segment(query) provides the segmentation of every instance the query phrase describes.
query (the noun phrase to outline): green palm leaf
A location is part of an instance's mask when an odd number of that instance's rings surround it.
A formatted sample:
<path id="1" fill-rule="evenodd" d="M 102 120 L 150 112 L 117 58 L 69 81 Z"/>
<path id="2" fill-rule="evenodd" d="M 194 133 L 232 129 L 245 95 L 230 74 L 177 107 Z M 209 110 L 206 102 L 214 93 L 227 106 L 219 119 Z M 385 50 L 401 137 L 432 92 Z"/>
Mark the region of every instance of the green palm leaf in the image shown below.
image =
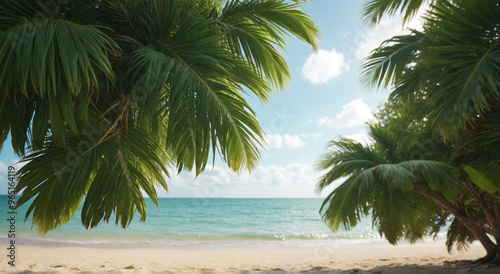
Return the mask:
<path id="1" fill-rule="evenodd" d="M 379 48 L 375 49 L 363 64 L 361 74 L 361 82 L 368 86 L 379 88 L 383 87 L 387 88 L 394 85 L 396 79 L 402 76 L 408 65 L 416 61 L 420 49 L 425 39 L 422 35 L 414 31 L 413 34 L 404 36 L 396 36 L 383 42 Z"/>
<path id="2" fill-rule="evenodd" d="M 391 244 L 395 244 L 403 238 L 413 241 L 422 237 L 436 225 L 430 221 L 434 213 L 430 211 L 421 212 L 415 209 L 422 204 L 422 199 L 416 195 L 415 191 L 416 186 L 425 187 L 430 184 L 442 185 L 435 190 L 447 191 L 456 179 L 456 170 L 448 164 L 439 161 L 429 160 L 411 160 L 407 158 L 416 147 L 413 142 L 406 141 L 405 133 L 395 132 L 376 124 L 370 126 L 370 133 L 375 143 L 370 146 L 364 146 L 351 140 L 343 139 L 339 141 L 331 141 L 329 151 L 317 165 L 320 170 L 326 171 L 317 184 L 317 192 L 322 190 L 336 181 L 346 177 L 345 181 L 332 191 L 324 201 L 320 210 L 324 222 L 334 231 L 338 230 L 341 226 L 346 229 L 356 226 L 360 219 L 368 215 L 371 209 L 372 222 Z M 446 196 L 454 193 L 446 193 Z"/>
<path id="3" fill-rule="evenodd" d="M 102 220 L 108 221 L 112 215 L 124 227 L 128 225 L 132 219 L 136 210 L 142 215 L 143 222 L 146 216 L 145 203 L 141 190 L 145 192 L 158 207 L 155 186 L 160 186 L 167 190 L 164 174 L 169 175 L 163 163 L 168 157 L 148 135 L 132 127 L 124 137 L 118 134 L 99 144 L 94 144 L 100 135 L 67 135 L 67 149 L 61 149 L 50 139 L 46 141 L 43 150 L 30 154 L 24 160 L 28 162 L 19 172 L 20 179 L 17 189 L 22 194 L 17 204 L 21 205 L 34 198 L 27 212 L 26 217 L 33 213 L 33 224 L 37 226 L 40 232 L 45 233 L 58 227 L 69 221 L 75 213 L 83 199 L 85 200 L 82 215 L 82 222 L 87 228 L 97 226 Z"/>
<path id="4" fill-rule="evenodd" d="M 243 2 L 231 0 L 227 2 L 218 18 L 218 23 L 224 30 L 231 50 L 238 55 L 245 56 L 247 61 L 259 70 L 265 78 L 272 82 L 277 88 L 282 88 L 289 82 L 291 75 L 288 67 L 285 61 L 278 53 L 277 47 L 282 48 L 286 43 L 283 35 L 288 32 L 317 49 L 319 33 L 315 24 L 307 15 L 298 10 L 300 3 L 286 3 L 282 0 L 272 1 L 247 1 Z"/>
<path id="5" fill-rule="evenodd" d="M 364 21 L 369 23 L 372 25 L 379 23 L 384 16 L 387 15 L 391 16 L 397 13 L 402 14 L 403 20 L 403 24 L 409 22 L 417 13 L 420 8 L 426 1 L 424 0 L 371 0 L 364 3 L 363 14 Z"/>
<path id="6" fill-rule="evenodd" d="M 323 220 L 332 231 L 337 231 L 341 226 L 345 229 L 349 229 L 356 226 L 362 217 L 366 216 L 368 212 L 366 204 L 367 204 L 369 196 L 365 194 L 370 192 L 372 183 L 371 185 L 370 177 L 363 173 L 356 173 L 351 176 L 343 183 L 328 195 L 321 207 L 320 212 L 323 216 Z M 360 191 L 361 185 L 365 185 L 362 192 Z"/>

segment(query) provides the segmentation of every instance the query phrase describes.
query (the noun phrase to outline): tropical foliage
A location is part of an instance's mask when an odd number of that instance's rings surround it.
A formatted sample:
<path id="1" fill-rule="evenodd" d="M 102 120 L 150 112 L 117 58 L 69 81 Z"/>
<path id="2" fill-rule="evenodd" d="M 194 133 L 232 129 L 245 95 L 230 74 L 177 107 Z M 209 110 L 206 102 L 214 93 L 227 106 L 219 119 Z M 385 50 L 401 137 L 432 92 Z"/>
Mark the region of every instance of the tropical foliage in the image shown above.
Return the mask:
<path id="1" fill-rule="evenodd" d="M 0 9 L 0 114 L 0 147 L 10 133 L 13 149 L 27 163 L 19 172 L 18 191 L 22 193 L 17 206 L 31 202 L 27 214 L 33 214 L 33 224 L 43 233 L 56 228 L 68 221 L 83 201 L 82 222 L 87 229 L 114 218 L 117 223 L 126 228 L 137 210 L 143 221 L 147 217 L 143 191 L 157 204 L 156 186 L 166 189 L 169 166 L 200 173 L 217 153 L 235 173 L 245 169 L 251 170 L 257 165 L 263 134 L 254 112 L 245 99 L 245 94 L 256 96 L 264 103 L 269 100 L 274 90 L 284 89 L 292 75 L 280 51 L 287 45 L 286 38 L 293 36 L 316 48 L 319 32 L 313 21 L 301 8 L 301 1 L 268 0 L 264 1 L 232 0 L 226 2 L 211 0 L 99 0 L 59 1 L 3 0 Z"/>
<path id="2" fill-rule="evenodd" d="M 327 197 L 321 209 L 324 219 L 332 230 L 336 230 L 341 226 L 346 229 L 354 227 L 362 217 L 371 216 L 373 225 L 384 235 L 391 244 L 395 244 L 403 238 L 413 242 L 430 233 L 437 233 L 447 215 L 436 212 L 436 207 L 414 191 L 430 180 L 432 185 L 445 192 L 452 188 L 453 180 L 456 175 L 452 166 L 436 160 L 426 160 L 414 159 L 415 149 L 421 144 L 412 139 L 412 135 L 397 134 L 379 125 L 371 125 L 370 134 L 374 141 L 374 145 L 365 145 L 346 139 L 330 142 L 330 152 L 326 154 L 320 163 L 319 168 L 329 170 L 321 179 L 317 186 L 320 192 L 333 181 L 346 177 L 346 180 Z"/>
<path id="3" fill-rule="evenodd" d="M 322 211 L 325 220 L 334 230 L 340 225 L 350 227 L 371 210 L 371 215 L 380 232 L 393 244 L 404 238 L 411 240 L 434 233 L 437 227 L 449 222 L 447 241 L 449 251 L 454 245 L 463 249 L 477 239 L 487 251 L 484 261 L 500 262 L 500 176 L 500 95 L 499 90 L 500 46 L 500 2 L 487 0 L 469 1 L 465 0 L 443 1 L 430 1 L 422 31 L 411 30 L 410 34 L 393 37 L 372 52 L 363 65 L 361 79 L 368 86 L 379 88 L 392 88 L 389 100 L 379 111 L 378 122 L 369 127 L 374 144 L 364 146 L 349 140 L 333 141 L 329 153 L 320 161 L 319 168 L 328 171 L 318 184 L 319 191 L 341 177 L 348 178 L 325 199 Z M 402 13 L 405 22 L 412 18 L 425 1 L 397 0 L 372 0 L 365 4 L 365 19 L 375 25 L 382 16 Z M 389 211 L 380 212 L 381 206 Z"/>

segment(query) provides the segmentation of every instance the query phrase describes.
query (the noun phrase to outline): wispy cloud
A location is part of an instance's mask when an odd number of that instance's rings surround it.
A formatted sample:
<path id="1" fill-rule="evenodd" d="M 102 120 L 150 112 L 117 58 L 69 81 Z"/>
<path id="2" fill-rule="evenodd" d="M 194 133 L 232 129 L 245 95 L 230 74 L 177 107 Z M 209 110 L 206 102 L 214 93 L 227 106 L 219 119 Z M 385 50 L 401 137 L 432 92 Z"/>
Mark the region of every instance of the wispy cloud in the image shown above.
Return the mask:
<path id="1" fill-rule="evenodd" d="M 295 185 L 314 184 L 317 179 L 317 175 L 312 166 L 298 163 L 294 163 L 282 166 L 278 165 L 259 166 L 249 174 L 248 173 L 237 175 L 227 167 L 223 166 L 219 166 L 207 167 L 206 171 L 195 180 L 193 174 L 189 173 L 182 173 L 172 178 L 169 184 L 178 185 L 194 186 L 198 184 L 203 185 L 219 186 L 242 185 Z"/>
<path id="2" fill-rule="evenodd" d="M 368 145 L 373 143 L 373 140 L 369 135 L 367 130 L 364 129 L 360 131 L 360 132 L 352 134 L 346 134 L 341 136 L 348 139 L 351 139 L 365 145 Z"/>
<path id="3" fill-rule="evenodd" d="M 164 190 L 159 190 L 159 196 L 182 197 L 213 198 L 224 197 L 312 197 L 314 193 L 314 187 L 320 175 L 311 165 L 299 163 L 291 163 L 284 165 L 273 165 L 259 166 L 254 169 L 251 174 L 245 173 L 238 175 L 225 166 L 217 165 L 211 167 L 207 167 L 206 171 L 195 179 L 192 173 L 184 172 L 172 177 L 168 182 L 170 191 L 168 195 Z"/>
<path id="4" fill-rule="evenodd" d="M 315 133 L 305 134 L 301 134 L 300 137 L 305 139 L 309 139 L 310 138 L 315 141 L 319 141 L 323 135 L 323 133 L 321 132 L 317 132 Z M 312 123 L 314 121 L 311 119 L 307 119 L 309 120 L 307 121 Z"/>

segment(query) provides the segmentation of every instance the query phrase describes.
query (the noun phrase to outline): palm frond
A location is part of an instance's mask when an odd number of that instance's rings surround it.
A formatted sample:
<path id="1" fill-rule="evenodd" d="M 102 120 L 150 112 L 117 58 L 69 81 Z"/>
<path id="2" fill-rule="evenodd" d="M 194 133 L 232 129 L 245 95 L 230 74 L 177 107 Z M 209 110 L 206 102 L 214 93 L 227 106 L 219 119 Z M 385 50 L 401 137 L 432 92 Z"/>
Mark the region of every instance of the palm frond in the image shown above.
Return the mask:
<path id="1" fill-rule="evenodd" d="M 27 162 L 19 172 L 19 182 L 17 186 L 17 191 L 21 193 L 20 197 L 17 204 L 18 207 L 33 199 L 26 213 L 26 218 L 32 214 L 33 216 L 33 223 L 41 233 L 45 233 L 58 227 L 69 221 L 73 216 L 78 208 L 90 184 L 90 178 L 96 165 L 98 160 L 98 156 L 93 150 L 83 155 L 78 155 L 77 152 L 78 141 L 74 140 L 67 142 L 68 147 L 66 150 L 58 147 L 52 140 L 46 140 L 42 151 L 33 153 L 26 156 L 23 160 Z M 83 138 L 82 142 L 87 141 Z"/>
<path id="2" fill-rule="evenodd" d="M 466 251 L 469 247 L 476 239 L 474 235 L 459 221 L 455 217 L 448 229 L 446 237 L 447 237 L 446 241 L 447 251 L 451 254 L 454 244 L 458 250 L 464 250 Z"/>
<path id="3" fill-rule="evenodd" d="M 408 22 L 416 15 L 421 6 L 427 1 L 423 0 L 370 0 L 365 3 L 363 9 L 363 17 L 364 21 L 372 25 L 377 25 L 385 15 L 392 16 L 398 13 L 402 15 L 403 20 L 403 24 Z"/>
<path id="4" fill-rule="evenodd" d="M 385 236 L 389 243 L 394 245 L 405 236 L 406 227 L 412 224 L 416 219 L 417 212 L 416 212 L 411 193 L 404 191 L 395 191 L 389 188 L 378 187 L 374 194 L 373 200 L 377 201 L 371 204 L 373 205 L 372 212 L 372 223 L 378 230 L 381 236 Z"/>
<path id="5" fill-rule="evenodd" d="M 331 141 L 329 145 L 329 152 L 324 155 L 317 164 L 317 169 L 321 171 L 324 170 L 329 170 L 320 179 L 316 186 L 316 192 L 320 192 L 330 184 L 339 179 L 349 176 L 358 171 L 370 168 L 378 164 L 380 160 L 370 147 L 367 147 L 352 140 L 346 139 L 342 139 L 339 141 Z"/>
<path id="6" fill-rule="evenodd" d="M 300 3 L 286 3 L 281 0 L 259 1 L 246 1 L 242 2 L 232 0 L 227 2 L 218 18 L 218 24 L 224 29 L 231 51 L 240 56 L 245 56 L 246 60 L 260 71 L 265 79 L 271 82 L 278 88 L 282 89 L 289 82 L 291 74 L 285 61 L 278 53 L 277 47 L 282 48 L 286 43 L 284 39 L 287 32 L 318 49 L 318 40 L 320 33 L 314 22 L 300 8 Z"/>
<path id="7" fill-rule="evenodd" d="M 120 223 L 124 227 L 130 223 L 137 209 L 142 216 L 141 221 L 146 219 L 145 201 L 141 191 L 142 189 L 153 201 L 158 206 L 155 186 L 160 186 L 167 190 L 164 174 L 169 174 L 163 163 L 168 157 L 148 135 L 132 127 L 125 136 L 117 134 L 105 141 L 96 145 L 95 140 L 99 139 L 100 134 L 72 135 L 67 136 L 66 149 L 59 148 L 50 137 L 45 143 L 42 150 L 28 155 L 23 160 L 28 162 L 19 172 L 19 183 L 16 190 L 22 194 L 17 204 L 18 207 L 34 198 L 25 216 L 33 215 L 33 223 L 41 233 L 45 233 L 62 225 L 71 219 L 80 205 L 81 201 L 85 200 L 82 215 L 82 222 L 87 228 L 94 227 L 103 220 L 108 221 L 111 216 L 115 216 L 117 224 Z"/>
<path id="8" fill-rule="evenodd" d="M 348 178 L 338 187 L 330 193 L 321 206 L 320 213 L 322 216 L 324 221 L 332 231 L 336 231 L 341 227 L 348 229 L 355 227 L 362 218 L 367 215 L 367 204 L 369 196 L 365 195 L 371 191 L 371 181 L 363 182 L 363 179 L 368 180 L 370 179 L 361 172 L 357 172 Z M 363 191 L 360 190 L 363 184 Z"/>
<path id="9" fill-rule="evenodd" d="M 387 88 L 395 84 L 395 80 L 402 76 L 408 65 L 416 61 L 420 49 L 425 40 L 425 38 L 419 33 L 415 31 L 411 35 L 397 36 L 385 41 L 376 49 L 370 54 L 363 64 L 361 72 L 361 82 L 366 85 L 377 88 Z"/>
<path id="10" fill-rule="evenodd" d="M 130 224 L 137 210 L 141 216 L 141 221 L 146 221 L 146 205 L 141 189 L 150 197 L 158 208 L 156 186 L 160 186 L 168 191 L 166 182 L 163 173 L 168 174 L 166 167 L 162 163 L 166 155 L 158 151 L 158 145 L 147 135 L 135 129 L 129 129 L 127 136 L 118 135 L 101 146 L 105 146 L 102 162 L 97 170 L 86 195 L 83 206 L 81 219 L 83 224 L 86 228 L 94 228 L 102 221 L 108 222 L 111 217 L 115 216 L 115 222 L 125 228 Z M 110 178 L 109 174 L 115 175 Z"/>

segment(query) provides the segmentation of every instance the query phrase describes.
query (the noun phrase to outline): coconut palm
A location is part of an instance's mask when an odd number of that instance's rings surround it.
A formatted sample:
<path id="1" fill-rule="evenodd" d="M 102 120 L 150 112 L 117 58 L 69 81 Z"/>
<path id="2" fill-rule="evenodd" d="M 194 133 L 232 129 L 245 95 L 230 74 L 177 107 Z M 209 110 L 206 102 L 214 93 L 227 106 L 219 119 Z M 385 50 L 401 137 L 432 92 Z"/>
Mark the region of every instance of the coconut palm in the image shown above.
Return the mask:
<path id="1" fill-rule="evenodd" d="M 491 260 L 496 253 L 497 246 L 487 235 L 493 236 L 480 206 L 471 202 L 471 194 L 462 188 L 455 168 L 451 165 L 433 158 L 439 157 L 441 148 L 436 143 L 434 149 L 422 150 L 422 146 L 426 144 L 426 140 L 432 140 L 432 133 L 427 130 L 426 134 L 411 133 L 407 130 L 399 130 L 379 124 L 370 126 L 370 135 L 373 140 L 373 145 L 365 145 L 346 139 L 331 142 L 328 153 L 324 155 L 318 165 L 319 169 L 326 172 L 317 184 L 318 192 L 340 179 L 346 179 L 326 197 L 320 211 L 324 220 L 333 231 L 338 230 L 341 226 L 347 229 L 354 227 L 362 218 L 371 215 L 373 224 L 392 245 L 404 239 L 413 242 L 427 235 L 434 234 L 451 218 L 452 223 L 448 230 L 447 244 L 449 252 L 454 244 L 459 248 L 466 248 L 471 241 L 479 240 L 489 254 L 484 260 Z"/>
<path id="2" fill-rule="evenodd" d="M 437 161 L 410 160 L 406 161 L 401 157 L 410 157 L 411 152 L 409 143 L 398 142 L 396 134 L 391 134 L 389 129 L 373 125 L 370 128 L 370 135 L 375 142 L 371 145 L 364 145 L 348 139 L 333 140 L 329 145 L 329 152 L 322 157 L 318 166 L 320 170 L 327 171 L 317 184 L 317 190 L 321 191 L 325 188 L 339 179 L 346 179 L 339 186 L 332 191 L 325 200 L 321 209 L 324 220 L 334 232 L 341 227 L 349 229 L 355 226 L 364 217 L 371 215 L 373 224 L 378 230 L 392 245 L 403 239 L 414 241 L 426 235 L 427 232 L 440 230 L 434 224 L 433 218 L 438 218 L 442 216 L 434 216 L 434 212 L 425 200 L 414 192 L 415 187 L 420 184 L 419 180 L 437 174 L 436 180 L 447 181 L 454 175 L 452 167 Z"/>
<path id="3" fill-rule="evenodd" d="M 5 0 L 0 7 L 0 62 L 3 66 L 0 76 L 0 112 L 3 118 L 0 123 L 1 143 L 11 134 L 13 149 L 27 163 L 19 172 L 18 191 L 22 191 L 18 206 L 31 202 L 26 215 L 33 214 L 33 223 L 43 234 L 69 221 L 83 200 L 82 224 L 89 229 L 112 217 L 125 228 L 138 210 L 143 221 L 147 218 L 143 191 L 157 204 L 156 187 L 167 189 L 168 168 L 171 163 L 180 171 L 185 169 L 199 174 L 204 170 L 210 157 L 218 154 L 235 173 L 245 169 L 252 170 L 257 164 L 263 134 L 254 112 L 245 99 L 245 94 L 256 96 L 264 103 L 270 99 L 274 89 L 284 89 L 292 75 L 279 49 L 286 47 L 286 38 L 291 35 L 316 48 L 319 32 L 314 23 L 302 9 L 300 1 L 289 3 L 281 0 L 243 1 L 229 0 L 222 7 L 219 0 L 109 0 L 53 1 L 49 6 L 42 1 L 20 0 Z"/>
<path id="4" fill-rule="evenodd" d="M 494 238 L 500 240 L 500 196 L 499 187 L 500 160 L 497 155 L 500 151 L 500 140 L 498 133 L 500 126 L 499 112 L 500 106 L 500 94 L 498 89 L 500 77 L 498 70 L 500 63 L 499 38 L 498 33 L 500 9 L 497 1 L 444 1 L 434 1 L 426 17 L 423 31 L 413 31 L 408 35 L 393 37 L 374 50 L 364 63 L 362 79 L 368 85 L 378 87 L 394 86 L 390 98 L 392 103 L 401 105 L 420 104 L 427 110 L 427 118 L 433 121 L 431 125 L 449 145 L 453 153 L 450 163 L 460 169 L 460 182 L 470 193 L 479 211 L 479 215 L 470 213 L 478 223 L 484 222 L 487 229 Z M 400 10 L 390 8 L 409 2 L 395 0 L 379 2 L 378 8 L 368 7 L 383 13 L 393 13 Z M 490 245 L 487 249 L 489 258 L 496 257 L 495 262 L 500 262 L 500 251 Z M 468 239 L 468 235 L 456 236 L 448 239 Z M 460 231 L 460 226 L 454 226 L 456 231 Z M 376 12 L 368 13 L 376 18 Z M 377 6 L 376 0 L 369 3 Z"/>

